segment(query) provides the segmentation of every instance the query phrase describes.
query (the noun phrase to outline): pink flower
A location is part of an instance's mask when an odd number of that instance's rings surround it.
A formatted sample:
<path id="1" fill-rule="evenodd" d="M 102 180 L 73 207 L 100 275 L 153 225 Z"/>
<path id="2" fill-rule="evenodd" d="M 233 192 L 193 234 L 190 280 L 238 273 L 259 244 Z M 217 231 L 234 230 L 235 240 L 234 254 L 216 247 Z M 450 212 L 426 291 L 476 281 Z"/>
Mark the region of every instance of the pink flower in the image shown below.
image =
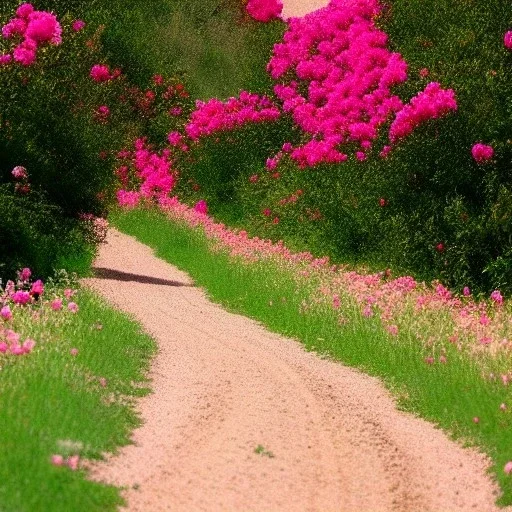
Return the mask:
<path id="1" fill-rule="evenodd" d="M 8 54 L 0 54 L 0 66 L 5 66 L 11 63 L 12 61 L 12 55 Z"/>
<path id="2" fill-rule="evenodd" d="M 387 200 L 384 198 L 380 198 L 379 200 L 379 204 L 381 207 L 385 207 L 387 204 Z"/>
<path id="3" fill-rule="evenodd" d="M 100 377 L 98 380 L 100 384 L 102 387 L 106 387 L 108 383 L 107 379 L 103 377 Z"/>
<path id="4" fill-rule="evenodd" d="M 69 300 L 73 295 L 74 297 L 75 291 L 69 288 L 68 288 L 64 290 L 64 296 Z"/>
<path id="5" fill-rule="evenodd" d="M 15 179 L 20 180 L 26 179 L 28 176 L 26 168 L 22 166 L 15 166 L 11 172 L 12 175 Z"/>
<path id="6" fill-rule="evenodd" d="M 71 348 L 70 350 L 70 354 L 73 356 L 77 356 L 79 352 L 77 348 Z"/>
<path id="7" fill-rule="evenodd" d="M 34 8 L 32 4 L 28 3 L 23 3 L 17 8 L 16 12 L 16 16 L 20 18 L 28 18 L 30 14 L 34 13 Z"/>
<path id="8" fill-rule="evenodd" d="M 32 295 L 36 295 L 38 296 L 44 293 L 44 285 L 42 281 L 43 280 L 36 280 L 32 285 L 30 293 Z"/>
<path id="9" fill-rule="evenodd" d="M 0 341 L 0 353 L 4 353 L 4 354 L 8 351 L 9 347 L 9 345 L 4 341 Z"/>
<path id="10" fill-rule="evenodd" d="M 507 49 L 511 50 L 512 48 L 512 31 L 507 31 L 504 36 L 504 45 Z"/>
<path id="11" fill-rule="evenodd" d="M 102 82 L 106 82 L 112 79 L 113 77 L 108 66 L 101 64 L 97 64 L 92 66 L 90 73 L 90 77 L 96 82 L 100 83 Z"/>
<path id="12" fill-rule="evenodd" d="M 444 252 L 445 248 L 445 245 L 441 242 L 436 245 L 436 251 L 440 253 Z"/>
<path id="13" fill-rule="evenodd" d="M 32 351 L 36 344 L 35 340 L 27 338 L 23 344 L 22 346 L 24 353 L 29 353 Z"/>
<path id="14" fill-rule="evenodd" d="M 478 164 L 482 164 L 486 163 L 490 161 L 494 155 L 494 150 L 492 146 L 481 143 L 477 143 L 473 145 L 471 152 L 474 159 Z"/>
<path id="15" fill-rule="evenodd" d="M 419 72 L 419 76 L 422 78 L 426 78 L 429 74 L 429 72 L 428 68 L 422 68 Z"/>
<path id="16" fill-rule="evenodd" d="M 267 22 L 275 18 L 279 17 L 282 11 L 283 7 L 281 0 L 249 0 L 246 6 L 247 11 L 255 20 L 263 22 Z"/>
<path id="17" fill-rule="evenodd" d="M 256 174 L 253 175 L 249 177 L 249 181 L 252 183 L 257 183 L 259 179 L 259 176 Z"/>
<path id="18" fill-rule="evenodd" d="M 474 423 L 477 424 L 481 421 L 480 420 L 479 417 L 474 417 L 473 420 Z"/>
<path id="19" fill-rule="evenodd" d="M 135 208 L 139 204 L 141 197 L 141 193 L 134 191 L 118 190 L 116 194 L 119 205 L 123 207 L 130 208 Z"/>
<path id="20" fill-rule="evenodd" d="M 512 461 L 510 461 L 506 463 L 504 467 L 504 471 L 506 474 L 510 474 L 512 471 Z"/>
<path id="21" fill-rule="evenodd" d="M 500 292 L 499 290 L 495 290 L 491 293 L 490 297 L 493 302 L 497 305 L 501 306 L 503 303 L 503 297 Z"/>
<path id="22" fill-rule="evenodd" d="M 397 336 L 399 330 L 397 325 L 389 325 L 387 328 L 388 332 L 393 336 Z"/>
<path id="23" fill-rule="evenodd" d="M 24 43 L 22 43 L 16 47 L 13 52 L 14 60 L 27 67 L 31 65 L 35 62 L 36 58 L 36 49 L 31 47 Z"/>
<path id="24" fill-rule="evenodd" d="M 195 212 L 206 215 L 208 211 L 208 207 L 206 201 L 204 200 L 200 200 L 195 204 L 194 209 Z"/>
<path id="25" fill-rule="evenodd" d="M 10 309 L 9 305 L 6 305 L 1 308 L 0 313 L 1 318 L 6 321 L 11 320 L 13 315 Z"/>
<path id="26" fill-rule="evenodd" d="M 44 11 L 33 11 L 28 17 L 28 25 L 25 33 L 25 37 L 39 44 L 46 42 L 56 45 L 59 45 L 62 41 L 61 37 L 62 29 L 54 14 Z"/>
<path id="27" fill-rule="evenodd" d="M 86 25 L 86 24 L 84 21 L 80 20 L 75 20 L 72 25 L 72 29 L 74 32 L 78 32 L 82 30 Z"/>
<path id="28" fill-rule="evenodd" d="M 62 455 L 58 454 L 55 454 L 51 456 L 51 463 L 55 466 L 63 466 L 64 464 L 64 458 Z"/>
<path id="29" fill-rule="evenodd" d="M 62 307 L 63 303 L 61 298 L 57 298 L 53 300 L 50 305 L 52 310 L 54 311 L 58 311 L 62 309 Z"/>
<path id="30" fill-rule="evenodd" d="M 77 313 L 79 309 L 78 305 L 74 302 L 69 302 L 68 305 L 68 310 L 73 313 Z"/>
<path id="31" fill-rule="evenodd" d="M 499 408 L 503 411 L 507 409 L 507 407 L 505 403 L 501 403 Z"/>
<path id="32" fill-rule="evenodd" d="M 471 294 L 470 288 L 466 286 L 466 287 L 463 288 L 463 295 L 466 297 L 470 296 Z"/>
<path id="33" fill-rule="evenodd" d="M 21 290 L 17 290 L 11 297 L 14 303 L 20 305 L 25 305 L 30 302 L 32 298 L 30 294 L 26 291 Z"/>
<path id="34" fill-rule="evenodd" d="M 332 299 L 332 305 L 333 309 L 339 309 L 341 305 L 341 301 L 339 296 L 335 294 Z"/>
<path id="35" fill-rule="evenodd" d="M 445 355 L 441 355 L 439 358 L 439 362 L 443 364 L 446 364 L 447 363 L 447 359 Z"/>
<path id="36" fill-rule="evenodd" d="M 68 458 L 66 464 L 72 471 L 76 471 L 78 469 L 80 460 L 80 456 L 78 455 L 74 455 L 69 457 Z"/>
<path id="37" fill-rule="evenodd" d="M 270 217 L 272 213 L 272 212 L 269 208 L 265 208 L 264 210 L 263 208 L 262 214 L 267 217 Z"/>
<path id="38" fill-rule="evenodd" d="M 434 363 L 434 358 L 432 356 L 428 356 L 427 358 L 426 356 L 424 360 L 426 364 L 431 365 Z"/>

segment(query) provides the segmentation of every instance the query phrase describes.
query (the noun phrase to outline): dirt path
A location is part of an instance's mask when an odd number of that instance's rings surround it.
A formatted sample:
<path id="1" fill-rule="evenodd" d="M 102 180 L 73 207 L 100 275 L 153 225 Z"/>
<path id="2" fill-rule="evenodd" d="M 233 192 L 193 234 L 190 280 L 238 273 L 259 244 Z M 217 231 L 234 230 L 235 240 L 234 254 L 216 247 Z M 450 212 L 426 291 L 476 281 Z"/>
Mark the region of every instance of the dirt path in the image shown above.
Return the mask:
<path id="1" fill-rule="evenodd" d="M 203 292 L 192 285 L 190 277 L 154 256 L 150 249 L 127 236 L 112 230 L 96 261 L 98 277 L 85 282 L 119 308 L 133 315 L 160 344 L 151 373 L 153 394 L 140 400 L 140 412 L 145 424 L 134 432 L 134 445 L 123 448 L 118 456 L 96 467 L 93 478 L 127 487 L 128 510 L 140 512 L 179 511 L 328 511 L 361 512 L 396 511 L 412 512 L 493 511 L 496 488 L 484 474 L 487 463 L 484 457 L 458 446 L 428 423 L 396 410 L 388 393 L 377 380 L 303 350 L 299 343 L 270 333 L 254 321 L 227 312 L 208 301 Z M 254 452 L 258 446 L 263 446 L 263 453 Z"/>

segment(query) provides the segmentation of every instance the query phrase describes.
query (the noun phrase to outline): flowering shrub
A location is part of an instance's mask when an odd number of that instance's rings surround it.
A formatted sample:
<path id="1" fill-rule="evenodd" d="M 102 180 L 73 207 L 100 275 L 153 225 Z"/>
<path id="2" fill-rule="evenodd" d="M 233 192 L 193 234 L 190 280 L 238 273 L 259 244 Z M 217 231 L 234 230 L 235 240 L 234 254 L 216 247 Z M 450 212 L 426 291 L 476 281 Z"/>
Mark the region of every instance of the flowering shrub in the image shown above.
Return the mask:
<path id="1" fill-rule="evenodd" d="M 216 99 L 212 99 L 207 102 L 198 101 L 196 104 L 196 109 L 192 114 L 188 123 L 185 128 L 186 134 L 193 140 L 197 140 L 201 137 L 210 135 L 216 132 L 230 130 L 241 127 L 248 123 L 259 123 L 278 120 L 280 112 L 268 97 L 251 94 L 243 90 L 237 98 L 231 98 L 224 103 Z"/>
<path id="2" fill-rule="evenodd" d="M 281 0 L 248 0 L 246 7 L 246 9 L 250 16 L 254 18 L 255 20 L 263 22 L 268 22 L 273 19 L 279 17 L 282 11 L 283 7 Z"/>

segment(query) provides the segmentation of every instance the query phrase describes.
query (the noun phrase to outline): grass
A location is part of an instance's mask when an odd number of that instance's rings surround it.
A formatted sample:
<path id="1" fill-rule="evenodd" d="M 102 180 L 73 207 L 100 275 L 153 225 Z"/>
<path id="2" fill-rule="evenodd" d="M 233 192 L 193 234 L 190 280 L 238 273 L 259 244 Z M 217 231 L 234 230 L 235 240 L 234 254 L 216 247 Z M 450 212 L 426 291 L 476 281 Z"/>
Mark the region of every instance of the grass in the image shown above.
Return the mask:
<path id="1" fill-rule="evenodd" d="M 391 338 L 382 328 L 377 318 L 364 319 L 355 306 L 343 312 L 348 321 L 340 326 L 332 309 L 312 307 L 304 313 L 304 303 L 308 302 L 312 290 L 298 285 L 294 274 L 278 265 L 267 262 L 250 264 L 233 261 L 225 252 L 213 251 L 203 232 L 172 221 L 157 211 L 136 210 L 113 215 L 111 220 L 115 226 L 153 248 L 158 256 L 174 264 L 191 275 L 197 284 L 205 288 L 213 300 L 230 309 L 261 321 L 272 330 L 299 339 L 305 347 L 381 378 L 397 398 L 398 406 L 437 424 L 465 444 L 478 446 L 492 458 L 491 471 L 504 492 L 498 503 L 503 505 L 512 504 L 512 480 L 503 471 L 504 464 L 512 458 L 512 399 L 510 389 L 498 382 L 483 378 L 481 366 L 475 361 L 448 347 L 448 364 L 427 365 L 424 361 L 425 354 L 421 344 L 404 330 L 395 338 Z M 500 403 L 506 403 L 509 408 L 505 411 L 500 410 Z M 480 418 L 478 424 L 473 421 L 474 417 Z"/>
<path id="2" fill-rule="evenodd" d="M 99 459 L 104 452 L 114 452 L 120 446 L 129 443 L 129 433 L 139 422 L 132 406 L 133 399 L 147 392 L 145 374 L 151 356 L 155 349 L 153 341 L 130 319 L 109 307 L 90 292 L 82 289 L 73 299 L 79 304 L 80 309 L 76 316 L 66 311 L 42 313 L 38 321 L 32 317 L 31 309 L 15 310 L 13 329 L 36 340 L 38 344 L 31 354 L 15 358 L 0 355 L 0 411 L 2 438 L 2 454 L 0 458 L 0 509 L 4 512 L 70 512 L 115 511 L 122 502 L 118 488 L 87 480 L 85 470 L 72 471 L 66 467 L 53 466 L 50 461 L 53 454 L 78 455 L 83 459 Z M 70 354 L 71 347 L 79 350 L 76 356 Z M 106 379 L 106 386 L 101 386 L 102 378 Z"/>

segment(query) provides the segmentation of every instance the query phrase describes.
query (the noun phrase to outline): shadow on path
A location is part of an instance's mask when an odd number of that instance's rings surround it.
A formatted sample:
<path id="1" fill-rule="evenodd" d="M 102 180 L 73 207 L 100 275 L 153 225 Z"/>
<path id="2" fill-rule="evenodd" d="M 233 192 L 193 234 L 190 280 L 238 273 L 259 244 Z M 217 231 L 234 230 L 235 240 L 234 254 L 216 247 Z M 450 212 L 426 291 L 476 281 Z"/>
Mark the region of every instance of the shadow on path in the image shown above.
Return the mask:
<path id="1" fill-rule="evenodd" d="M 130 273 L 128 273 L 112 269 L 101 267 L 93 267 L 94 277 L 102 279 L 107 279 L 127 282 L 132 281 L 145 284 L 150 284 L 180 287 L 193 287 L 193 284 L 177 281 Z"/>

